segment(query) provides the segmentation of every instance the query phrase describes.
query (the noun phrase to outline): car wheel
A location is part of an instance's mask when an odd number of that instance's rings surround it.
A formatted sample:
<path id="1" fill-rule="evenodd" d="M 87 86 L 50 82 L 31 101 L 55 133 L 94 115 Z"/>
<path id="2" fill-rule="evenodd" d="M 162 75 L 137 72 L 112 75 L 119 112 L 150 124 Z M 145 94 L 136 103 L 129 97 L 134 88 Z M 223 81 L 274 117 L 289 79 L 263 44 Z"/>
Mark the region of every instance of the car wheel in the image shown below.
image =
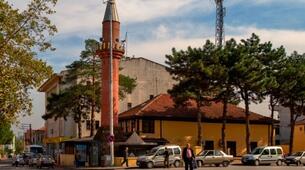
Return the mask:
<path id="1" fill-rule="evenodd" d="M 180 167 L 180 161 L 178 160 L 177 159 L 174 163 L 174 167 L 177 167 L 175 168 Z"/>
<path id="2" fill-rule="evenodd" d="M 300 166 L 301 164 L 300 160 L 299 162 L 298 160 L 296 163 L 296 166 Z"/>
<path id="3" fill-rule="evenodd" d="M 153 163 L 152 162 L 148 162 L 147 164 L 147 168 L 153 168 Z"/>
<path id="4" fill-rule="evenodd" d="M 228 161 L 224 161 L 222 165 L 224 166 L 222 167 L 228 167 L 230 163 Z"/>
<path id="5" fill-rule="evenodd" d="M 202 161 L 197 161 L 197 165 L 198 167 L 202 167 L 203 165 Z"/>
<path id="6" fill-rule="evenodd" d="M 285 164 L 288 166 L 290 166 L 290 164 L 288 163 Z"/>
<path id="7" fill-rule="evenodd" d="M 216 167 L 219 167 L 221 165 L 219 164 L 215 164 Z"/>
<path id="8" fill-rule="evenodd" d="M 276 165 L 278 166 L 282 166 L 282 161 L 281 160 L 277 160 Z"/>
<path id="9" fill-rule="evenodd" d="M 259 166 L 260 164 L 259 160 L 255 160 L 254 163 L 255 166 Z"/>

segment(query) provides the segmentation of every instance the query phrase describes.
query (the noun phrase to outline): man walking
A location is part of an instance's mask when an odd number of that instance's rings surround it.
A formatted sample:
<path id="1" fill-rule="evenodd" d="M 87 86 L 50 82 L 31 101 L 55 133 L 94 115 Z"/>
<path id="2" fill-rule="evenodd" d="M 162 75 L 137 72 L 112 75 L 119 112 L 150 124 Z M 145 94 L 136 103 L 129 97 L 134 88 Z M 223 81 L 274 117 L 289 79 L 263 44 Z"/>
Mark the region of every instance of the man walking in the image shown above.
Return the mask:
<path id="1" fill-rule="evenodd" d="M 190 170 L 193 170 L 193 166 L 192 162 L 195 158 L 195 156 L 193 150 L 191 148 L 190 144 L 188 143 L 186 147 L 183 149 L 182 156 L 183 159 L 185 164 L 185 170 L 189 170 L 188 169 L 190 166 Z"/>
<path id="2" fill-rule="evenodd" d="M 164 164 L 165 168 L 169 168 L 169 151 L 167 147 L 165 147 L 164 158 Z"/>
<path id="3" fill-rule="evenodd" d="M 124 156 L 123 154 L 124 158 L 123 163 L 122 161 L 121 166 L 125 163 L 126 163 L 126 167 L 128 167 L 128 155 L 129 155 L 128 151 L 128 147 L 126 147 L 124 152 Z"/>

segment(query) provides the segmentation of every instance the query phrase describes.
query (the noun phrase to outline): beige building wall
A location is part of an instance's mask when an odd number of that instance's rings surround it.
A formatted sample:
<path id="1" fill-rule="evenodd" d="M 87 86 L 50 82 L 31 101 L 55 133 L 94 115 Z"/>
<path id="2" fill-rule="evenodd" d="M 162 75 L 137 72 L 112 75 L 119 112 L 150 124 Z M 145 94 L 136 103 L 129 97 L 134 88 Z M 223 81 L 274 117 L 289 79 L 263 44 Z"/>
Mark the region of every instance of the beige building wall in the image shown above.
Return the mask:
<path id="1" fill-rule="evenodd" d="M 128 94 L 125 99 L 121 100 L 120 103 L 119 114 L 127 110 L 148 100 L 153 97 L 162 93 L 167 93 L 167 91 L 173 87 L 174 81 L 171 76 L 167 71 L 165 66 L 154 62 L 144 58 L 132 58 L 121 61 L 121 65 L 122 70 L 120 70 L 120 74 L 126 75 L 136 79 L 137 85 L 132 94 Z"/>

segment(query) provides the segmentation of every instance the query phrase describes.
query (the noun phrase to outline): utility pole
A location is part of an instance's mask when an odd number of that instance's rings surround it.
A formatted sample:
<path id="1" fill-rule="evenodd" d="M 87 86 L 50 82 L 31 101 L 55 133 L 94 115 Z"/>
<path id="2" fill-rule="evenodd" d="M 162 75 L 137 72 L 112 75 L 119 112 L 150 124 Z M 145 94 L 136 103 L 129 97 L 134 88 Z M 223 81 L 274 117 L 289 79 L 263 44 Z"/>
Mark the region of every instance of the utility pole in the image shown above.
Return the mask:
<path id="1" fill-rule="evenodd" d="M 224 23 L 225 9 L 223 6 L 223 1 L 225 0 L 215 0 L 216 6 L 216 22 L 215 39 L 215 44 L 219 47 L 221 47 L 222 46 L 225 39 Z"/>
<path id="2" fill-rule="evenodd" d="M 110 8 L 110 48 L 109 71 L 110 75 L 109 82 L 109 103 L 110 107 L 109 108 L 110 114 L 109 118 L 110 116 L 110 136 L 114 136 L 113 123 L 113 64 L 113 29 L 112 31 L 113 23 L 112 8 Z M 114 140 L 110 141 L 110 152 L 111 166 L 114 166 Z M 111 7 L 113 4 L 113 0 L 109 0 L 108 3 L 110 3 Z"/>

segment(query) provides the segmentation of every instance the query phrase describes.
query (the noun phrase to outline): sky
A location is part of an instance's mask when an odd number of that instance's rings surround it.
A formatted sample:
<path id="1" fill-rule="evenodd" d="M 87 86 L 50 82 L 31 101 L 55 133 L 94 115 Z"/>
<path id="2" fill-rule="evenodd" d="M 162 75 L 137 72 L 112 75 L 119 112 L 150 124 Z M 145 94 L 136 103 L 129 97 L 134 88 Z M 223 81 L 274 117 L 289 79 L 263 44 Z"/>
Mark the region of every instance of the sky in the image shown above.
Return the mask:
<path id="1" fill-rule="evenodd" d="M 166 54 L 170 54 L 172 46 L 178 49 L 185 49 L 189 46 L 196 47 L 200 47 L 208 39 L 214 41 L 215 29 L 215 4 L 214 0 L 116 0 L 119 15 L 121 23 L 121 39 L 125 39 L 126 32 L 128 32 L 128 56 L 143 57 L 159 63 L 164 64 Z M 294 51 L 301 53 L 305 53 L 305 0 L 224 0 L 224 6 L 226 7 L 225 26 L 225 39 L 234 38 L 238 40 L 250 37 L 251 33 L 256 33 L 264 41 L 271 41 L 276 48 L 282 45 L 286 48 L 288 54 Z M 58 33 L 51 40 L 57 51 L 53 52 L 41 53 L 37 56 L 53 67 L 54 72 L 59 72 L 64 69 L 66 65 L 77 59 L 84 46 L 84 40 L 91 38 L 98 40 L 102 33 L 101 28 L 102 21 L 106 5 L 103 4 L 103 0 L 59 0 L 55 9 L 57 13 L 50 17 L 56 25 L 58 29 Z M 43 121 L 40 116 L 44 113 L 44 94 L 33 91 L 32 95 L 34 104 L 33 112 L 32 116 L 22 118 L 20 122 L 29 123 L 33 123 L 33 127 L 36 128 L 43 126 Z M 265 115 L 269 115 L 268 105 L 265 100 L 262 104 L 258 105 L 252 104 L 250 107 L 251 110 Z M 7 0 L 16 8 L 24 9 L 28 0 Z"/>

